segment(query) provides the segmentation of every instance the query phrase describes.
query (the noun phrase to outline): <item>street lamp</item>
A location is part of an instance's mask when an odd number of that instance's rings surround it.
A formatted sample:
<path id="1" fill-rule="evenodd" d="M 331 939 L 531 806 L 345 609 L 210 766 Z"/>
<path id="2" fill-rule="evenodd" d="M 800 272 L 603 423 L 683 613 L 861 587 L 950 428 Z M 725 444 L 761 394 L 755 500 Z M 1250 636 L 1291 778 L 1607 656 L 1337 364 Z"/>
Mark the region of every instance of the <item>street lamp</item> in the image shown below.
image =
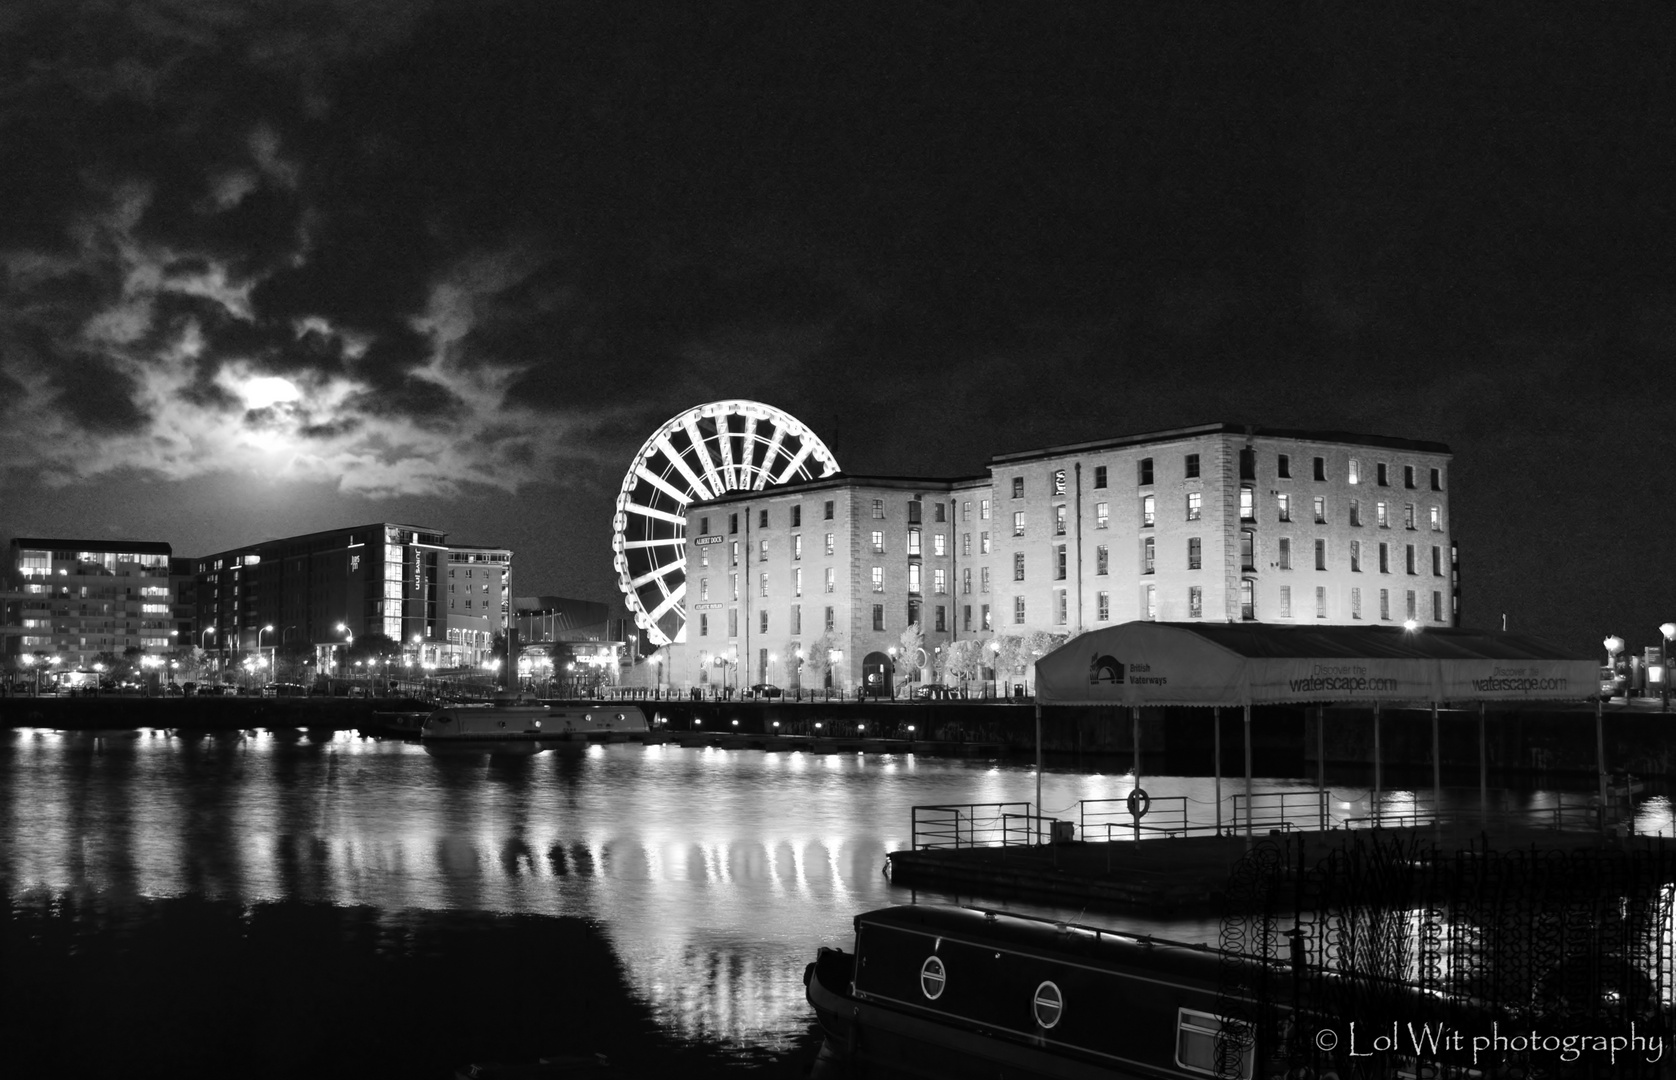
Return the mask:
<path id="1" fill-rule="evenodd" d="M 1603 645 L 1608 656 L 1608 661 L 1607 665 L 1614 688 L 1616 684 L 1617 672 L 1617 657 L 1624 649 L 1624 640 L 1616 635 L 1611 635 L 1603 640 Z M 1626 682 L 1625 696 L 1628 697 L 1628 687 Z"/>
<path id="2" fill-rule="evenodd" d="M 336 626 L 337 631 L 345 635 L 343 662 L 343 668 L 347 673 L 349 666 L 348 650 L 352 645 L 354 636 L 345 623 L 339 622 Z"/>
<path id="3" fill-rule="evenodd" d="M 1660 625 L 1659 629 L 1664 641 L 1664 647 L 1662 655 L 1661 702 L 1662 711 L 1669 712 L 1671 670 L 1672 666 L 1672 646 L 1676 639 L 1676 622 L 1667 622 Z"/>
<path id="4" fill-rule="evenodd" d="M 260 627 L 258 633 L 258 654 L 260 654 L 262 647 L 262 634 L 273 631 L 273 627 L 271 624 Z M 277 669 L 277 655 L 275 650 L 273 666 Z"/>

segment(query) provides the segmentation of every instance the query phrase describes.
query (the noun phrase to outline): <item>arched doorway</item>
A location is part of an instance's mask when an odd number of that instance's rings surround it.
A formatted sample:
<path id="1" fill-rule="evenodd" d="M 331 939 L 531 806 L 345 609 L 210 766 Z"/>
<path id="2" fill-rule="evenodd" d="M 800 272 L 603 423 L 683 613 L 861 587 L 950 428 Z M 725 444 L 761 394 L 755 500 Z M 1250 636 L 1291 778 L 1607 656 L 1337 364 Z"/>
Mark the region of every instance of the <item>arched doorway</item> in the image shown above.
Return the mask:
<path id="1" fill-rule="evenodd" d="M 889 697 L 893 696 L 893 661 L 887 653 L 874 651 L 865 655 L 862 665 L 862 693 L 868 696 L 876 696 Z"/>

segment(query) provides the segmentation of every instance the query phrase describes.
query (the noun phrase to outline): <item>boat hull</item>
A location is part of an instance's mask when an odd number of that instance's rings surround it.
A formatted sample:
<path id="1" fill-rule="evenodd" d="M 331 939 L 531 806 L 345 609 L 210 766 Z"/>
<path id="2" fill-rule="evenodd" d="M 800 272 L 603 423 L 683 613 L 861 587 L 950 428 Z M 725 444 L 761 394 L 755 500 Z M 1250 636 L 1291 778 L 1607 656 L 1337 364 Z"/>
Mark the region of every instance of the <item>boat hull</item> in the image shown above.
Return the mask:
<path id="1" fill-rule="evenodd" d="M 1202 1066 L 1217 1029 L 1219 956 L 1205 948 L 1021 924 L 965 909 L 907 906 L 858 915 L 855 954 L 823 947 L 805 971 L 806 993 L 826 1035 L 826 1054 L 855 1074 L 883 1077 L 1020 1077 L 1035 1080 L 1114 1080 L 1118 1078 L 1205 1077 Z"/>
<path id="2" fill-rule="evenodd" d="M 420 733 L 421 740 L 427 742 L 539 741 L 546 742 L 581 741 L 606 741 L 631 738 L 650 730 L 645 714 L 638 706 L 627 703 L 612 702 L 607 704 L 477 705 L 452 705 L 434 711 L 426 719 Z"/>

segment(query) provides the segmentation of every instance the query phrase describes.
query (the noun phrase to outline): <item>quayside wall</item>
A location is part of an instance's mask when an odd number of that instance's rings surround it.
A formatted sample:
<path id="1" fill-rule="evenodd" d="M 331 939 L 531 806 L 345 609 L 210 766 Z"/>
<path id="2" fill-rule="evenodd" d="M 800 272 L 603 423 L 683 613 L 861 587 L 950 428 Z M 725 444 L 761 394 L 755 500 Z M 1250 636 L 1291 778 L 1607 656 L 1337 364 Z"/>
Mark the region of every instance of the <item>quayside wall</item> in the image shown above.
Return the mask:
<path id="1" fill-rule="evenodd" d="M 843 701 L 826 702 L 638 700 L 662 731 L 860 737 L 969 745 L 979 753 L 1027 757 L 1035 753 L 1035 709 L 1031 703 Z M 370 721 L 376 712 L 425 707 L 420 702 L 400 699 L 274 698 L 0 697 L 0 726 L 91 730 L 147 727 L 228 730 L 268 727 L 354 728 Z M 1252 709 L 1253 770 L 1262 775 L 1314 776 L 1320 746 L 1333 769 L 1373 766 L 1373 715 L 1371 709 L 1327 707 L 1320 736 L 1314 707 L 1264 706 Z M 1484 714 L 1488 766 L 1493 774 L 1593 774 L 1596 767 L 1594 710 L 1578 707 L 1493 707 Z M 1132 763 L 1133 725 L 1127 709 L 1104 707 L 1047 707 L 1042 720 L 1043 747 L 1050 765 L 1094 765 L 1104 769 L 1129 769 Z M 1147 774 L 1209 775 L 1215 770 L 1215 726 L 1210 708 L 1143 708 L 1140 713 L 1142 769 Z M 1652 777 L 1669 774 L 1676 756 L 1676 713 L 1609 706 L 1602 721 L 1608 771 Z M 1380 717 L 1380 759 L 1389 768 L 1431 768 L 1431 727 L 1429 710 L 1385 708 Z M 1479 769 L 1477 710 L 1441 710 L 1438 738 L 1445 770 L 1455 777 Z M 1225 707 L 1221 712 L 1221 773 L 1232 776 L 1244 773 L 1243 710 Z"/>

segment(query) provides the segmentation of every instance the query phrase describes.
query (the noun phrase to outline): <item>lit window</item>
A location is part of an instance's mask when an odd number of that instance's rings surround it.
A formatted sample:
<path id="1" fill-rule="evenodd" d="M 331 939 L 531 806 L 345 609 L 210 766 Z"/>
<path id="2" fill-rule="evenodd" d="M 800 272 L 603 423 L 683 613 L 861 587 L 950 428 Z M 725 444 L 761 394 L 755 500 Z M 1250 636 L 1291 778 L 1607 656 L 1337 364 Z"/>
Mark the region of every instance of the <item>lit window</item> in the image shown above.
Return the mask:
<path id="1" fill-rule="evenodd" d="M 1241 616 L 1243 620 L 1250 621 L 1256 619 L 1255 604 L 1255 583 L 1253 579 L 1242 577 L 1240 587 Z"/>
<path id="2" fill-rule="evenodd" d="M 1097 592 L 1096 599 L 1096 616 L 1098 621 L 1108 621 L 1110 616 L 1109 592 Z"/>
<path id="3" fill-rule="evenodd" d="M 700 601 L 708 601 L 709 597 L 708 578 L 700 578 Z"/>
<path id="4" fill-rule="evenodd" d="M 1279 592 L 1279 617 L 1284 618 L 1292 618 L 1291 603 L 1291 590 L 1289 586 L 1281 586 Z"/>
<path id="5" fill-rule="evenodd" d="M 1405 528 L 1411 531 L 1416 528 L 1416 509 L 1415 504 L 1405 504 Z"/>
<path id="6" fill-rule="evenodd" d="M 800 534 L 793 537 L 793 560 L 801 560 L 802 554 L 802 539 Z"/>
<path id="7" fill-rule="evenodd" d="M 1013 578 L 1016 582 L 1025 580 L 1025 555 L 1021 552 L 1015 552 L 1013 558 L 1013 563 L 1014 571 Z"/>
<path id="8" fill-rule="evenodd" d="M 1023 510 L 1014 512 L 1013 531 L 1013 535 L 1018 536 L 1023 536 L 1025 528 L 1025 515 Z"/>
<path id="9" fill-rule="evenodd" d="M 1066 534 L 1067 519 L 1066 514 L 1066 506 L 1062 505 L 1055 505 L 1054 512 L 1055 516 L 1054 521 L 1054 534 L 1057 536 L 1062 536 Z"/>
<path id="10" fill-rule="evenodd" d="M 1291 516 L 1290 497 L 1289 493 L 1280 493 L 1277 495 L 1278 515 L 1278 520 L 1282 522 L 1287 522 L 1291 521 Z"/>
<path id="11" fill-rule="evenodd" d="M 883 553 L 884 549 L 883 532 L 875 530 L 871 532 L 871 545 L 873 553 Z"/>
<path id="12" fill-rule="evenodd" d="M 1055 547 L 1055 580 L 1065 580 L 1067 576 L 1067 546 L 1062 544 Z"/>
<path id="13" fill-rule="evenodd" d="M 883 571 L 882 567 L 871 567 L 871 573 L 872 591 L 881 594 L 884 590 Z"/>
<path id="14" fill-rule="evenodd" d="M 933 535 L 933 555 L 939 557 L 946 555 L 946 535 L 940 532 Z"/>
<path id="15" fill-rule="evenodd" d="M 980 501 L 980 520 L 988 520 L 990 517 L 990 500 L 985 499 Z"/>
<path id="16" fill-rule="evenodd" d="M 1186 494 L 1186 520 L 1193 521 L 1202 520 L 1202 492 L 1191 492 Z"/>
<path id="17" fill-rule="evenodd" d="M 835 568 L 827 567 L 824 572 L 824 591 L 829 594 L 835 592 Z"/>
<path id="18" fill-rule="evenodd" d="M 1141 573 L 1146 574 L 1151 574 L 1155 572 L 1155 550 L 1156 538 L 1149 536 L 1142 539 L 1142 562 Z"/>
<path id="19" fill-rule="evenodd" d="M 1150 494 L 1142 497 L 1142 527 L 1152 527 L 1155 523 L 1155 513 L 1156 497 Z"/>
<path id="20" fill-rule="evenodd" d="M 918 556 L 922 554 L 921 549 L 921 530 L 918 528 L 909 528 L 907 535 L 907 554 L 911 556 Z"/>
<path id="21" fill-rule="evenodd" d="M 768 550 L 768 542 L 765 540 L 759 540 L 759 562 L 767 562 L 769 557 Z"/>
<path id="22" fill-rule="evenodd" d="M 1379 528 L 1389 528 L 1389 522 L 1387 508 L 1387 503 L 1383 501 L 1376 502 L 1376 523 Z"/>
<path id="23" fill-rule="evenodd" d="M 971 554 L 971 532 L 965 532 L 962 536 L 961 555 L 968 558 Z"/>
<path id="24" fill-rule="evenodd" d="M 1316 523 L 1321 524 L 1326 523 L 1325 499 L 1321 496 L 1315 496 L 1313 499 L 1313 507 L 1314 519 Z"/>
<path id="25" fill-rule="evenodd" d="M 934 579 L 933 590 L 936 594 L 947 594 L 946 577 L 947 572 L 945 568 L 938 567 L 933 569 L 933 575 Z"/>
<path id="26" fill-rule="evenodd" d="M 1240 487 L 1239 500 L 1239 512 L 1241 521 L 1255 521 L 1254 500 L 1254 489 L 1248 485 Z"/>
<path id="27" fill-rule="evenodd" d="M 794 596 L 801 596 L 803 592 L 803 573 L 802 568 L 794 568 L 793 573 Z"/>
<path id="28" fill-rule="evenodd" d="M 911 562 L 908 566 L 908 592 L 914 595 L 921 594 L 921 564 Z"/>
<path id="29" fill-rule="evenodd" d="M 834 542 L 836 534 L 829 532 L 824 535 L 824 551 L 825 555 L 830 556 L 834 554 L 835 548 Z"/>
<path id="30" fill-rule="evenodd" d="M 1353 485 L 1360 484 L 1360 464 L 1358 459 L 1350 458 L 1348 464 L 1348 482 Z"/>
<path id="31" fill-rule="evenodd" d="M 991 568 L 987 566 L 980 568 L 980 593 L 988 593 L 990 590 L 990 582 Z"/>
<path id="32" fill-rule="evenodd" d="M 1109 503 L 1105 502 L 1099 502 L 1095 504 L 1095 529 L 1104 529 L 1108 527 L 1109 521 Z"/>
<path id="33" fill-rule="evenodd" d="M 759 595 L 766 598 L 769 594 L 769 576 L 766 572 L 759 575 Z"/>
<path id="34" fill-rule="evenodd" d="M 990 533 L 984 530 L 980 535 L 979 554 L 986 555 L 990 553 Z"/>
<path id="35" fill-rule="evenodd" d="M 1442 531 L 1441 516 L 1441 508 L 1437 506 L 1433 506 L 1429 508 L 1430 512 L 1430 527 L 1432 531 Z"/>

